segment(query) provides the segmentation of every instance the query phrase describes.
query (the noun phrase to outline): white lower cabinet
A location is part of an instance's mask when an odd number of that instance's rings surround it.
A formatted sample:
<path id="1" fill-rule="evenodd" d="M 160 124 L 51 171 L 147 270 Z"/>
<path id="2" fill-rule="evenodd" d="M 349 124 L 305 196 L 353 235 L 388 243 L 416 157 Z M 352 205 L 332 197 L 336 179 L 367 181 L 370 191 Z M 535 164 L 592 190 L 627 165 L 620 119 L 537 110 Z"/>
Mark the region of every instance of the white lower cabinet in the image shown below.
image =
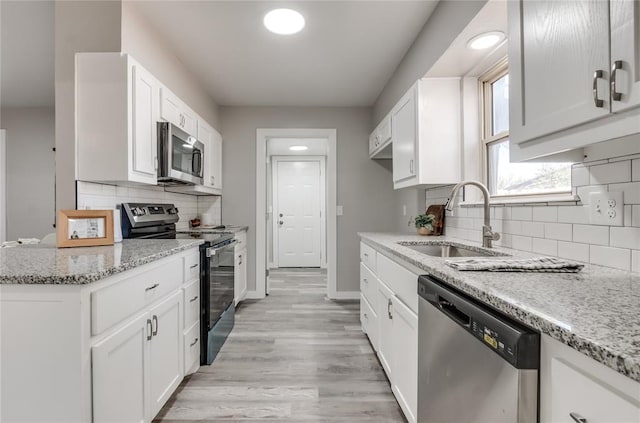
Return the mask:
<path id="1" fill-rule="evenodd" d="M 581 354 L 567 346 L 543 334 L 541 338 L 540 400 L 540 423 L 570 422 L 603 423 L 640 423 L 640 384 Z"/>
<path id="2" fill-rule="evenodd" d="M 92 348 L 93 398 L 93 419 L 94 423 L 109 422 L 144 422 L 147 414 L 145 408 L 148 385 L 149 338 L 151 331 L 148 314 L 144 314 L 138 317 L 97 344 Z"/>
<path id="3" fill-rule="evenodd" d="M 187 375 L 194 373 L 198 370 L 200 363 L 200 326 L 199 322 L 195 322 L 190 329 L 185 330 L 184 339 L 184 374 Z"/>
<path id="4" fill-rule="evenodd" d="M 236 234 L 237 244 L 235 248 L 235 263 L 234 286 L 234 296 L 235 304 L 237 304 L 246 298 L 247 292 L 247 238 L 246 231 L 243 231 Z"/>
<path id="5" fill-rule="evenodd" d="M 367 252 L 366 257 L 361 253 L 360 274 L 361 300 L 361 319 L 363 330 L 367 335 L 390 382 L 392 390 L 407 420 L 412 423 L 417 421 L 418 327 L 417 306 L 417 280 L 418 276 L 363 243 L 360 250 Z M 370 268 L 371 262 L 368 257 L 377 257 L 377 273 Z M 413 297 L 408 293 L 413 288 Z"/>

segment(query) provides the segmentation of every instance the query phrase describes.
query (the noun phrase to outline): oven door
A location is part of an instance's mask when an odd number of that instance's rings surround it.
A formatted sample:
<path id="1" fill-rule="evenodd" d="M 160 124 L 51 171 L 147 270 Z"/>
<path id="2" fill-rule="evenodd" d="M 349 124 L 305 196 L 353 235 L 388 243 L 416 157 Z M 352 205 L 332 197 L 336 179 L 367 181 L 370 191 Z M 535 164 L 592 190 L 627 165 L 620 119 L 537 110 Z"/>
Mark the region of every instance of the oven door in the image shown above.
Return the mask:
<path id="1" fill-rule="evenodd" d="M 234 238 L 227 244 L 220 247 L 215 246 L 207 248 L 206 255 L 209 261 L 209 278 L 208 303 L 208 315 L 207 330 L 211 330 L 223 312 L 234 302 L 235 246 L 237 242 Z"/>
<path id="2" fill-rule="evenodd" d="M 186 183 L 199 184 L 203 184 L 204 154 L 204 145 L 194 137 L 189 135 L 178 127 L 169 123 L 161 123 L 159 126 L 159 156 L 161 160 L 160 166 L 159 179 L 163 181 L 169 180 L 180 181 Z"/>

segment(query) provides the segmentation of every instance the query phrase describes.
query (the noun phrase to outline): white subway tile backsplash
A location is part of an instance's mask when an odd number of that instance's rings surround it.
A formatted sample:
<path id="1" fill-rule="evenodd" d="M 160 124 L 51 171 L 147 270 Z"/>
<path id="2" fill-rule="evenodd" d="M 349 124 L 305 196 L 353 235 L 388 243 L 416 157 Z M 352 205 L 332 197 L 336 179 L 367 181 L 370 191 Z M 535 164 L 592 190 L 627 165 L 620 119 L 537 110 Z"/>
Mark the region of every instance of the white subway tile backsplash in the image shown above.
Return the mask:
<path id="1" fill-rule="evenodd" d="M 588 209 L 586 206 L 568 206 L 564 207 L 558 207 L 558 222 L 563 223 L 567 223 L 586 224 L 589 222 Z"/>
<path id="2" fill-rule="evenodd" d="M 640 272 L 640 251 L 636 250 L 632 250 L 632 271 L 635 272 Z"/>
<path id="3" fill-rule="evenodd" d="M 532 207 L 513 207 L 512 210 L 512 219 L 515 220 L 532 220 Z"/>
<path id="4" fill-rule="evenodd" d="M 558 207 L 552 206 L 544 206 L 542 207 L 533 207 L 532 221 L 549 222 L 558 222 Z"/>
<path id="5" fill-rule="evenodd" d="M 610 227 L 610 245 L 613 247 L 619 247 L 633 249 L 640 249 L 640 228 L 626 227 Z"/>
<path id="6" fill-rule="evenodd" d="M 524 251 L 532 251 L 532 238 L 530 237 L 525 236 L 513 235 L 512 238 L 512 248 Z"/>
<path id="7" fill-rule="evenodd" d="M 544 238 L 544 223 L 532 222 L 526 221 L 522 221 L 522 235 L 536 237 L 540 238 Z"/>
<path id="8" fill-rule="evenodd" d="M 631 182 L 625 183 L 613 184 L 609 185 L 609 191 L 624 191 L 624 204 L 640 204 L 640 182 Z"/>
<path id="9" fill-rule="evenodd" d="M 640 159 L 636 159 L 632 161 L 632 181 L 640 181 Z"/>
<path id="10" fill-rule="evenodd" d="M 561 240 L 566 241 L 571 241 L 573 238 L 573 228 L 571 224 L 561 223 L 545 223 L 545 237 L 549 239 Z"/>
<path id="11" fill-rule="evenodd" d="M 503 231 L 510 234 L 515 235 L 521 235 L 522 233 L 522 221 L 506 220 L 504 221 L 503 222 Z"/>
<path id="12" fill-rule="evenodd" d="M 590 185 L 606 184 L 631 181 L 631 160 L 616 162 L 601 165 L 591 166 L 588 168 L 590 175 Z"/>
<path id="13" fill-rule="evenodd" d="M 573 167 L 571 174 L 571 182 L 572 186 L 585 186 L 590 184 L 590 177 L 589 172 L 587 167 Z"/>
<path id="14" fill-rule="evenodd" d="M 589 194 L 593 192 L 604 192 L 608 191 L 608 185 L 588 185 L 590 186 L 577 187 L 577 195 L 580 199 L 583 204 L 589 204 Z"/>
<path id="15" fill-rule="evenodd" d="M 590 248 L 590 256 L 589 263 L 617 268 L 624 270 L 631 270 L 631 250 L 619 248 L 591 245 Z"/>
<path id="16" fill-rule="evenodd" d="M 547 255 L 556 256 L 558 255 L 558 241 L 546 239 L 537 238 L 533 238 L 532 243 L 532 250 L 533 252 Z"/>
<path id="17" fill-rule="evenodd" d="M 632 216 L 631 225 L 632 226 L 636 227 L 640 227 L 640 205 L 633 205 L 631 206 L 632 210 L 631 215 Z"/>
<path id="18" fill-rule="evenodd" d="M 585 262 L 589 262 L 589 244 L 581 244 L 570 242 L 558 241 L 558 256 L 563 258 Z"/>
<path id="19" fill-rule="evenodd" d="M 624 205 L 623 210 L 623 226 L 632 226 L 632 205 Z"/>
<path id="20" fill-rule="evenodd" d="M 573 225 L 573 241 L 581 243 L 603 245 L 609 245 L 609 227 L 604 226 L 586 225 Z"/>

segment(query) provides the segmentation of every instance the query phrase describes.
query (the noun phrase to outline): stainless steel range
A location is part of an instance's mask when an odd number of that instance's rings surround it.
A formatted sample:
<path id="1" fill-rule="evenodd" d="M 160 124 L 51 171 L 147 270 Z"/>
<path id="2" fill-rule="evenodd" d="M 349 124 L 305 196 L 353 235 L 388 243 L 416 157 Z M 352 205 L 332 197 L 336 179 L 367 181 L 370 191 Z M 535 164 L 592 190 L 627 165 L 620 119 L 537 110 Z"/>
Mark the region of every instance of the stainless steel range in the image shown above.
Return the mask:
<path id="1" fill-rule="evenodd" d="M 236 242 L 233 234 L 178 231 L 175 224 L 179 219 L 178 209 L 172 204 L 122 203 L 122 226 L 123 238 L 132 239 L 201 239 L 205 242 L 200 247 L 200 297 L 201 365 L 207 365 L 212 363 L 234 325 L 234 288 L 235 262 L 234 249 Z"/>

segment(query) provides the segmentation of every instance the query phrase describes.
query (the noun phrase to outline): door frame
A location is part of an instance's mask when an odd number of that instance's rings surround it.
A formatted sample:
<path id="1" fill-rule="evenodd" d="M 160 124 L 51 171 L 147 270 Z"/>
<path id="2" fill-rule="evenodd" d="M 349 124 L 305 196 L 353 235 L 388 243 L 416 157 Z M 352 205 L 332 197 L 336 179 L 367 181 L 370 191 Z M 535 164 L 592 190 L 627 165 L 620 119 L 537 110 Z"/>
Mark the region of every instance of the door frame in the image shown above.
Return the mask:
<path id="1" fill-rule="evenodd" d="M 7 220 L 6 197 L 7 160 L 6 159 L 6 129 L 0 129 L 0 242 L 6 241 L 7 233 Z"/>
<path id="2" fill-rule="evenodd" d="M 272 164 L 271 169 L 272 173 L 271 184 L 272 204 L 273 208 L 272 219 L 272 243 L 273 259 L 272 263 L 275 267 L 279 267 L 279 241 L 278 220 L 275 216 L 275 212 L 278 208 L 277 191 L 278 174 L 277 167 L 277 162 L 319 162 L 320 172 L 320 221 L 320 268 L 327 268 L 327 257 L 326 224 L 327 215 L 326 206 L 326 160 L 325 156 L 307 156 L 301 155 L 299 156 L 271 156 Z"/>
<path id="3" fill-rule="evenodd" d="M 302 128 L 298 129 L 284 128 L 257 128 L 256 133 L 256 238 L 255 249 L 256 253 L 255 282 L 256 290 L 246 297 L 260 299 L 266 296 L 268 270 L 267 265 L 267 233 L 266 228 L 268 215 L 267 208 L 267 164 L 268 160 L 267 149 L 268 140 L 272 138 L 305 138 L 326 140 L 327 144 L 326 169 L 326 191 L 327 195 L 326 206 L 327 266 L 327 296 L 332 299 L 339 299 L 337 288 L 337 215 L 336 211 L 337 201 L 337 129 L 318 129 Z"/>

